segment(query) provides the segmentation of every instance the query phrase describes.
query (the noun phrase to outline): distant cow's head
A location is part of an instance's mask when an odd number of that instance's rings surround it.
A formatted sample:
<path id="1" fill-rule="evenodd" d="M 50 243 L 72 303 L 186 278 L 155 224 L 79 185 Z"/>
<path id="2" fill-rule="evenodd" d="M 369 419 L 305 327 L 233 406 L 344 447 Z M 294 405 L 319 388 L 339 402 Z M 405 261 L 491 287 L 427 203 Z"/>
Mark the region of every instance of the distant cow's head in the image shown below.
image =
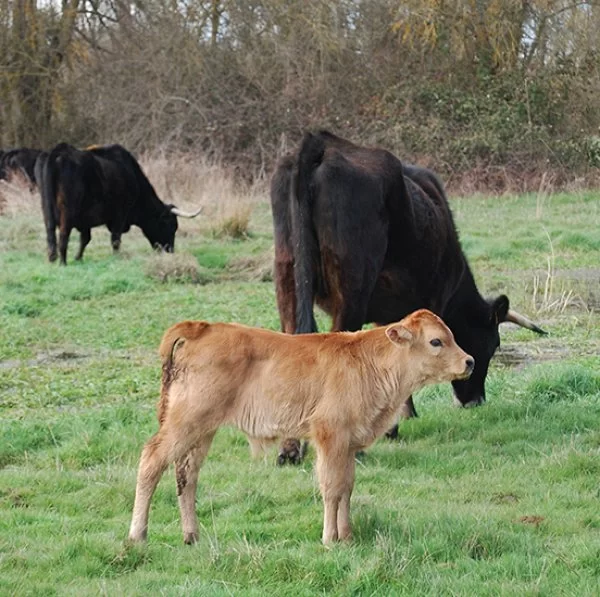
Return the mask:
<path id="1" fill-rule="evenodd" d="M 501 295 L 494 300 L 475 305 L 467 315 L 467 320 L 452 324 L 457 342 L 474 357 L 476 365 L 472 375 L 468 380 L 452 382 L 453 387 L 458 406 L 468 407 L 482 404 L 486 400 L 485 383 L 490 361 L 500 344 L 499 325 L 503 322 L 512 322 L 541 334 L 547 333 L 523 316 L 509 309 L 509 299 L 505 295 Z"/>
<path id="2" fill-rule="evenodd" d="M 150 243 L 154 248 L 170 252 L 174 252 L 175 236 L 178 226 L 177 216 L 188 218 L 193 218 L 202 212 L 202 207 L 194 212 L 186 212 L 177 208 L 173 205 L 165 205 L 158 218 L 150 220 L 145 225 L 144 232 Z"/>
<path id="3" fill-rule="evenodd" d="M 145 234 L 153 248 L 170 252 L 174 252 L 175 236 L 178 226 L 177 217 L 173 214 L 171 205 L 165 205 L 158 216 L 146 222 L 144 229 Z"/>
<path id="4" fill-rule="evenodd" d="M 452 332 L 441 319 L 430 311 L 425 309 L 421 309 L 404 318 L 401 322 L 389 326 L 386 330 L 386 335 L 391 342 L 399 346 L 409 345 L 411 353 L 418 356 L 419 371 L 418 375 L 430 383 L 446 382 L 461 379 L 468 379 L 474 369 L 474 359 L 461 348 L 456 342 Z"/>

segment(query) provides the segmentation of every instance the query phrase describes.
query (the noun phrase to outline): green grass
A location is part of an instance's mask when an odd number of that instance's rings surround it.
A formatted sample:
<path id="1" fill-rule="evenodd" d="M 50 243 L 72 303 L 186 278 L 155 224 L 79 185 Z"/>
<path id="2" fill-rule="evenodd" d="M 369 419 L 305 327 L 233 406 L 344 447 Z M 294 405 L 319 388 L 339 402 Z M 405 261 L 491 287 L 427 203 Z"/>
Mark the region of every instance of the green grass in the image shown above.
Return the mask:
<path id="1" fill-rule="evenodd" d="M 596 193 L 539 197 L 472 198 L 452 202 L 461 236 L 483 294 L 508 293 L 513 306 L 531 316 L 551 333 L 544 339 L 510 325 L 502 329 L 502 347 L 489 370 L 487 406 L 475 409 L 454 409 L 449 386 L 429 387 L 415 398 L 421 417 L 402 424 L 400 442 L 378 441 L 359 462 L 353 504 L 354 542 L 326 549 L 320 545 L 322 510 L 313 472 L 314 453 L 298 468 L 275 468 L 273 452 L 266 461 L 251 461 L 245 437 L 233 429 L 220 430 L 200 477 L 197 508 L 201 526 L 200 542 L 191 548 L 182 544 L 172 469 L 162 479 L 152 504 L 148 545 L 131 547 L 125 543 L 132 506 L 137 463 L 142 445 L 157 428 L 155 409 L 161 374 L 156 349 L 165 327 L 186 318 L 232 321 L 278 329 L 273 283 L 252 281 L 251 265 L 264 263 L 272 250 L 270 214 L 265 204 L 254 209 L 246 240 L 226 240 L 185 221 L 178 236 L 177 252 L 192 256 L 209 276 L 196 285 L 185 277 L 162 282 L 148 273 L 152 255 L 145 239 L 136 230 L 124 236 L 122 256 L 112 257 L 107 232 L 97 229 L 83 261 L 63 268 L 46 263 L 41 218 L 36 214 L 0 219 L 0 594 L 221 595 L 596 595 L 600 593 L 600 321 L 600 201 Z"/>

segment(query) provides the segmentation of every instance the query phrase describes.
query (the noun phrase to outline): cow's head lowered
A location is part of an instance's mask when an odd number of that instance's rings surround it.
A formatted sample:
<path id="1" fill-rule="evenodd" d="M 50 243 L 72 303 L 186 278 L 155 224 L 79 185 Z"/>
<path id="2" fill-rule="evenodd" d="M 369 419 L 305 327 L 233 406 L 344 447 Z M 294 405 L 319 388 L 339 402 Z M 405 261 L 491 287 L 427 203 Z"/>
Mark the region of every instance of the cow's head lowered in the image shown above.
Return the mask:
<path id="1" fill-rule="evenodd" d="M 170 204 L 161 206 L 161 212 L 158 217 L 149 217 L 145 219 L 143 231 L 153 248 L 171 253 L 174 252 L 175 236 L 178 226 L 177 217 L 193 218 L 202 212 L 202 207 L 194 212 L 186 212 Z"/>
<path id="2" fill-rule="evenodd" d="M 527 318 L 510 309 L 508 296 L 501 295 L 494 300 L 477 302 L 463 316 L 460 320 L 451 323 L 457 343 L 474 357 L 476 365 L 472 375 L 468 380 L 452 382 L 457 404 L 463 407 L 468 407 L 482 404 L 486 400 L 485 383 L 490 361 L 500 344 L 499 325 L 504 322 L 512 322 L 540 334 L 547 334 Z"/>

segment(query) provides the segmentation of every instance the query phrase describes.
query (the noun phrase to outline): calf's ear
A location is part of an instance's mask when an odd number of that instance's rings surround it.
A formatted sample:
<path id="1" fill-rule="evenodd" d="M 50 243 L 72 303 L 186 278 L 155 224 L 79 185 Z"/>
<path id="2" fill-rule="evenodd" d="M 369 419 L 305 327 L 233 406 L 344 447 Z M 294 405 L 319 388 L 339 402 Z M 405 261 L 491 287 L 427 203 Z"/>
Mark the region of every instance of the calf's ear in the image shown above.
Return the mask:
<path id="1" fill-rule="evenodd" d="M 491 317 L 493 322 L 497 325 L 502 322 L 506 320 L 507 314 L 509 310 L 509 298 L 505 295 L 501 295 L 492 302 L 492 315 Z"/>
<path id="2" fill-rule="evenodd" d="M 413 334 L 409 329 L 404 326 L 400 324 L 396 324 L 389 326 L 386 330 L 386 334 L 388 338 L 392 343 L 400 345 L 404 343 L 408 343 L 412 342 L 413 338 Z"/>

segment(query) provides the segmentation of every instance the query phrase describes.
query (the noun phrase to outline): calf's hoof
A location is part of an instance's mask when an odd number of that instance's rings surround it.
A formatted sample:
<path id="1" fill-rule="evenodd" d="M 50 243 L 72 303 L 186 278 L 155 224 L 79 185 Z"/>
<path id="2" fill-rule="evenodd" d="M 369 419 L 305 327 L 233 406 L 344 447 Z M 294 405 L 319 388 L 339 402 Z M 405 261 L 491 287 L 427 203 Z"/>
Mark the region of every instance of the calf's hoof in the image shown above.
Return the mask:
<path id="1" fill-rule="evenodd" d="M 128 538 L 128 543 L 133 544 L 137 544 L 141 543 L 146 542 L 147 538 L 147 532 L 146 530 L 139 533 L 135 532 L 135 533 L 130 532 Z"/>
<path id="2" fill-rule="evenodd" d="M 306 441 L 302 442 L 296 439 L 287 439 L 281 444 L 277 460 L 277 465 L 282 466 L 288 463 L 296 465 L 301 463 L 304 458 L 308 445 Z"/>
<path id="3" fill-rule="evenodd" d="M 188 545 L 193 545 L 197 543 L 199 538 L 198 533 L 196 532 L 186 532 L 188 533 L 184 533 L 184 543 Z"/>

